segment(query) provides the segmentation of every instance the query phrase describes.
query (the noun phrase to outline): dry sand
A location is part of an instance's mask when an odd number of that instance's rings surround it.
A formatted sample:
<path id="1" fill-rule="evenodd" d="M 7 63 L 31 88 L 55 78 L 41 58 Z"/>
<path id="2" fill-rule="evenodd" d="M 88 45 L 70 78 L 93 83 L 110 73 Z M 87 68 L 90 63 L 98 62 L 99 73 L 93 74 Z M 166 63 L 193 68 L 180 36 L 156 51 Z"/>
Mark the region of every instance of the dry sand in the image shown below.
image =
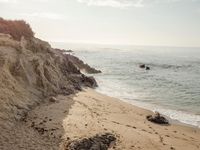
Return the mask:
<path id="1" fill-rule="evenodd" d="M 200 150 L 200 130 L 197 128 L 192 128 L 190 127 L 177 125 L 163 126 L 146 121 L 146 115 L 152 114 L 152 112 L 137 107 L 116 99 L 98 93 L 91 89 L 87 89 L 73 96 L 64 96 L 58 95 L 55 102 L 50 102 L 48 99 L 44 102 L 28 113 L 25 119 L 17 122 L 13 127 L 9 129 L 1 127 L 0 146 L 0 150 L 59 150 L 67 150 L 66 143 L 81 138 L 92 137 L 97 134 L 101 134 L 109 132 L 115 134 L 117 139 L 116 144 L 112 149 L 121 150 L 196 150 Z"/>
<path id="2" fill-rule="evenodd" d="M 63 120 L 63 125 L 65 132 L 65 139 L 69 139 L 73 140 L 77 138 L 84 137 L 88 137 L 93 136 L 98 133 L 110 132 L 117 135 L 117 140 L 116 145 L 114 148 L 118 150 L 171 150 L 200 150 L 200 130 L 197 128 L 193 128 L 185 126 L 176 125 L 164 126 L 155 124 L 150 122 L 146 120 L 146 115 L 153 114 L 150 111 L 143 109 L 137 107 L 121 101 L 117 99 L 106 96 L 98 93 L 90 89 L 84 91 L 77 94 L 74 98 L 74 103 L 72 107 L 69 112 L 68 116 Z"/>

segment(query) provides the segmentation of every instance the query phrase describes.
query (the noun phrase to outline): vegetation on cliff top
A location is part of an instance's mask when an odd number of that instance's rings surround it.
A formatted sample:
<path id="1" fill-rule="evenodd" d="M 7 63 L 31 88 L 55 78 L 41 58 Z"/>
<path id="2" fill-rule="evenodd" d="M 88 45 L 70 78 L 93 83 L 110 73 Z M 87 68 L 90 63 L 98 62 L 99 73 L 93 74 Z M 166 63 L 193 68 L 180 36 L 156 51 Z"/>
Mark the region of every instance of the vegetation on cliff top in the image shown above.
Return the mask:
<path id="1" fill-rule="evenodd" d="M 0 33 L 9 34 L 13 37 L 13 39 L 20 41 L 22 36 L 24 36 L 26 38 L 30 38 L 34 37 L 34 33 L 31 28 L 30 25 L 23 20 L 6 20 L 2 18 L 0 18 Z"/>

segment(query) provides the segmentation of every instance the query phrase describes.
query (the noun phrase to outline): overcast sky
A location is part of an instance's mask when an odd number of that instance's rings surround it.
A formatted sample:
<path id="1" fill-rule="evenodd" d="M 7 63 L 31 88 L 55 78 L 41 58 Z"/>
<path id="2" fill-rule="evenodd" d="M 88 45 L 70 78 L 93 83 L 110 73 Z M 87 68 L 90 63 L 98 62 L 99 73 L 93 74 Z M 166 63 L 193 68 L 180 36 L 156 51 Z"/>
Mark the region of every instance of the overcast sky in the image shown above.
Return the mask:
<path id="1" fill-rule="evenodd" d="M 37 37 L 50 41 L 81 43 L 119 44 L 144 45 L 155 45 L 178 46 L 196 46 L 200 47 L 200 0 L 0 0 L 0 17 L 11 19 L 23 19 L 29 22 L 35 32 Z"/>

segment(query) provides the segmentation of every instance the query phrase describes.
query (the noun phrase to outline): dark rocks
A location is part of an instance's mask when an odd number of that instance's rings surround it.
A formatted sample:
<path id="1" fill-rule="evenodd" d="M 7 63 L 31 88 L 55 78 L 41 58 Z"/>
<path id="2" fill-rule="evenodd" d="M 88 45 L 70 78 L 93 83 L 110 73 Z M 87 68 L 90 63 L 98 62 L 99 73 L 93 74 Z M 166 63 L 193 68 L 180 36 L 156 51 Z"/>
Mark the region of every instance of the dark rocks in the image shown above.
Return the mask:
<path id="1" fill-rule="evenodd" d="M 72 141 L 67 144 L 65 148 L 67 150 L 109 150 L 107 149 L 113 146 L 114 146 L 115 142 L 116 142 L 116 138 L 113 134 L 109 133 L 104 133 L 106 134 L 102 134 L 100 135 L 98 134 L 93 137 L 89 138 L 85 138 Z"/>
<path id="2" fill-rule="evenodd" d="M 146 66 L 145 64 L 142 64 L 138 67 L 143 68 L 147 67 Z"/>
<path id="3" fill-rule="evenodd" d="M 94 74 L 101 73 L 101 71 L 94 68 L 85 63 L 81 60 L 78 58 L 74 56 L 69 54 L 65 54 L 65 57 L 70 61 L 80 70 L 89 74 Z"/>
<path id="4" fill-rule="evenodd" d="M 141 64 L 139 67 L 143 69 L 150 70 L 150 67 L 144 64 Z"/>
<path id="5" fill-rule="evenodd" d="M 95 77 L 90 77 L 83 75 L 82 76 L 82 82 L 85 86 L 90 87 L 92 88 L 97 87 L 97 83 L 95 79 L 93 78 Z"/>
<path id="6" fill-rule="evenodd" d="M 70 49 L 67 49 L 69 50 L 55 48 L 55 50 L 60 52 L 63 53 L 67 53 L 65 52 L 69 53 L 72 53 L 74 51 Z"/>
<path id="7" fill-rule="evenodd" d="M 146 70 L 150 70 L 150 67 L 146 66 Z"/>
<path id="8" fill-rule="evenodd" d="M 72 53 L 73 52 L 70 48 L 69 50 L 65 50 L 65 52 Z"/>
<path id="9" fill-rule="evenodd" d="M 150 121 L 158 124 L 162 124 L 169 125 L 169 121 L 164 117 L 160 115 L 161 114 L 157 112 L 153 115 L 149 115 L 146 117 L 148 121 Z"/>
<path id="10" fill-rule="evenodd" d="M 54 103 L 58 100 L 54 97 L 50 97 L 49 99 L 49 103 L 50 102 Z"/>
<path id="11" fill-rule="evenodd" d="M 36 130 L 39 134 L 43 135 L 45 131 L 46 133 L 46 130 L 42 127 L 36 126 L 35 122 L 32 122 L 31 125 L 32 128 Z"/>

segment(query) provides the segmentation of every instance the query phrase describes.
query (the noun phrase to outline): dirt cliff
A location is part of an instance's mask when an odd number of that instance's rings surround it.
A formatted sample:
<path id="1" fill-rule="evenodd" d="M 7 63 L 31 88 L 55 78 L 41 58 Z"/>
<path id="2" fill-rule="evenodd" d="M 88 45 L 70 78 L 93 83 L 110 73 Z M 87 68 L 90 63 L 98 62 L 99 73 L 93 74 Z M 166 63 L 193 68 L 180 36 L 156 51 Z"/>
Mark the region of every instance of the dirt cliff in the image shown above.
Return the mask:
<path id="1" fill-rule="evenodd" d="M 95 79 L 92 77 L 88 77 L 82 74 L 77 66 L 78 66 L 79 62 L 80 61 L 76 62 L 75 57 L 61 53 L 54 49 L 46 42 L 36 38 L 32 38 L 28 39 L 22 38 L 21 41 L 14 40 L 10 35 L 0 34 L 0 105 L 0 125 L 6 124 L 6 126 L 9 125 L 5 122 L 9 121 L 12 125 L 13 120 L 23 119 L 28 111 L 33 107 L 37 105 L 42 102 L 44 98 L 61 94 L 68 95 L 74 93 L 79 90 L 84 86 L 89 87 L 96 87 L 97 85 Z"/>

